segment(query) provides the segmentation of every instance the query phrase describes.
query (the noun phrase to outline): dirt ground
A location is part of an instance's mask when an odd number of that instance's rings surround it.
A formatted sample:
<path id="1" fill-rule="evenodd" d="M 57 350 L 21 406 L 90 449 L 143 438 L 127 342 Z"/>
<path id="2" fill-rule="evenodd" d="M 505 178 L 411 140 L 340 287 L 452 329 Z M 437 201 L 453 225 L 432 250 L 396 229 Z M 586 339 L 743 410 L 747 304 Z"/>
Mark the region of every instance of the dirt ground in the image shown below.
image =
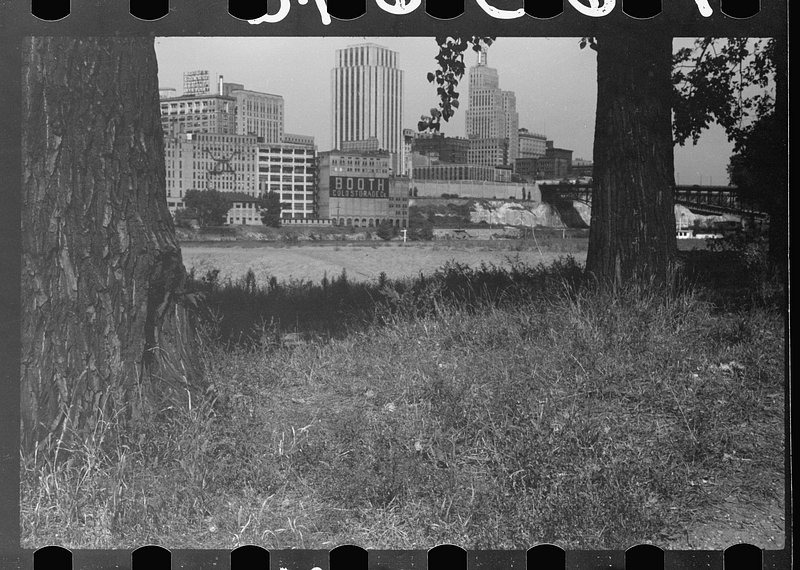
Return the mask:
<path id="1" fill-rule="evenodd" d="M 787 524 L 784 497 L 785 480 L 774 474 L 769 484 L 774 496 L 757 498 L 738 495 L 734 492 L 722 504 L 702 513 L 701 517 L 686 526 L 682 534 L 668 538 L 665 548 L 675 550 L 719 550 L 741 543 L 748 543 L 767 550 L 781 550 L 786 546 Z"/>
<path id="2" fill-rule="evenodd" d="M 718 550 L 741 543 L 748 543 L 767 550 L 783 549 L 785 542 L 785 516 L 784 505 L 776 502 L 764 503 L 744 503 L 733 499 L 721 508 L 714 509 L 706 521 L 698 522 L 688 527 L 682 536 L 672 537 L 666 549 L 679 550 Z"/>
<path id="3" fill-rule="evenodd" d="M 252 269 L 259 283 L 264 283 L 273 276 L 280 280 L 310 280 L 318 283 L 326 274 L 330 278 L 340 275 L 344 269 L 351 280 L 360 281 L 377 279 L 381 271 L 393 279 L 432 273 L 450 260 L 477 268 L 482 263 L 505 266 L 518 261 L 529 265 L 548 264 L 565 255 L 550 248 L 539 251 L 534 248 L 515 251 L 512 242 L 462 245 L 456 244 L 403 244 L 398 242 L 362 244 L 306 244 L 300 245 L 244 244 L 238 243 L 203 244 L 185 243 L 181 245 L 186 270 L 194 269 L 196 276 L 201 276 L 211 269 L 220 269 L 220 280 L 242 278 L 248 269 Z M 569 253 L 580 263 L 585 262 L 585 250 Z"/>

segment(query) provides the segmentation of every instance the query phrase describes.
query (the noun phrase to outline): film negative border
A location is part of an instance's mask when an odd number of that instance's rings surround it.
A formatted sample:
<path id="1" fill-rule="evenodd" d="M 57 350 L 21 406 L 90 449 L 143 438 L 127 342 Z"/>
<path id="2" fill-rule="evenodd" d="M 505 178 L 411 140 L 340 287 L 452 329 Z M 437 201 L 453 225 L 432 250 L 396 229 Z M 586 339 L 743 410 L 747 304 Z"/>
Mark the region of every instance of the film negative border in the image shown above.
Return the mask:
<path id="1" fill-rule="evenodd" d="M 578 13 L 571 2 L 560 0 L 525 0 L 523 16 L 512 19 L 491 18 L 474 0 L 452 3 L 426 0 L 412 14 L 391 15 L 374 2 L 330 1 L 331 24 L 324 24 L 312 2 L 289 3 L 290 9 L 283 21 L 258 25 L 248 22 L 264 16 L 248 2 L 168 0 L 147 4 L 141 1 L 93 3 L 32 1 L 0 3 L 0 69 L 5 80 L 0 88 L 5 112 L 0 120 L 0 164 L 3 180 L 19 180 L 19 126 L 17 118 L 20 105 L 19 63 L 19 39 L 26 35 L 272 35 L 289 36 L 312 35 L 452 35 L 474 30 L 498 35 L 547 36 L 576 36 L 596 34 L 611 29 L 644 31 L 649 26 L 667 27 L 675 36 L 726 35 L 776 36 L 786 34 L 787 1 L 770 2 L 722 0 L 710 3 L 714 13 L 709 17 L 701 16 L 693 0 L 623 2 L 612 14 L 597 18 Z M 268 551 L 250 545 L 233 551 L 173 550 L 147 546 L 135 550 L 69 550 L 51 546 L 36 551 L 19 549 L 18 496 L 18 412 L 19 390 L 16 373 L 19 369 L 18 339 L 18 282 L 7 275 L 19 275 L 19 194 L 12 183 L 3 194 L 4 207 L 0 209 L 0 228 L 3 246 L 0 260 L 3 276 L 0 292 L 3 322 L 0 355 L 6 397 L 0 415 L 2 442 L 0 449 L 0 474 L 3 480 L 0 521 L 0 565 L 4 568 L 145 568 L 270 568 L 281 569 L 281 561 L 326 569 L 351 568 L 397 569 L 452 566 L 464 568 L 589 568 L 789 568 L 792 520 L 787 515 L 787 544 L 782 551 L 761 550 L 749 545 L 734 545 L 723 551 L 666 551 L 642 544 L 625 551 L 564 551 L 556 546 L 540 545 L 526 551 L 468 551 L 445 544 L 429 551 L 368 551 L 355 547 L 325 551 Z M 787 483 L 787 514 L 791 497 Z M 789 425 L 787 413 L 787 448 Z"/>
<path id="2" fill-rule="evenodd" d="M 568 552 L 554 545 L 542 544 L 525 551 L 468 551 L 453 545 L 441 545 L 426 551 L 369 551 L 353 545 L 342 545 L 330 551 L 269 551 L 253 545 L 239 547 L 228 554 L 218 551 L 176 551 L 175 555 L 168 549 L 157 546 L 143 546 L 131 552 L 117 551 L 112 555 L 98 551 L 77 551 L 74 555 L 69 549 L 53 546 L 39 549 L 32 554 L 34 569 L 71 570 L 100 568 L 141 569 L 151 570 L 207 567 L 209 563 L 216 568 L 235 570 L 280 570 L 287 568 L 330 570 L 402 570 L 414 568 L 433 570 L 535 569 L 560 570 L 588 567 L 597 567 L 631 570 L 665 570 L 686 568 L 689 557 L 702 560 L 705 568 L 731 570 L 757 570 L 777 567 L 769 553 L 749 544 L 734 545 L 721 552 L 700 551 L 685 553 L 668 552 L 651 545 L 637 545 L 625 551 L 591 552 Z M 204 553 L 198 560 L 197 552 Z"/>
<path id="3" fill-rule="evenodd" d="M 236 19 L 248 21 L 263 18 L 277 19 L 287 8 L 289 0 L 283 0 L 276 14 L 270 14 L 263 4 L 246 0 L 228 0 L 228 13 Z M 43 21 L 54 22 L 68 17 L 71 12 L 71 0 L 31 0 L 31 14 Z M 141 0 L 130 0 L 129 13 L 135 18 L 145 21 L 154 21 L 168 16 L 170 11 L 170 0 L 145 1 Z M 367 0 L 329 0 L 326 7 L 329 15 L 339 20 L 355 20 L 367 14 Z M 661 0 L 622 0 L 621 12 L 632 18 L 643 19 L 658 17 L 663 11 Z M 565 12 L 564 0 L 549 0 L 543 1 L 525 0 L 522 11 L 529 16 L 541 19 L 555 18 Z M 760 0 L 721 0 L 719 10 L 729 18 L 744 19 L 757 15 L 761 9 Z M 465 11 L 465 0 L 454 0 L 450 2 L 426 2 L 424 10 L 427 15 L 442 20 L 450 20 L 460 17 Z M 380 8 L 391 14 L 408 14 L 419 8 L 419 0 L 403 4 L 390 4 L 384 1 L 371 9 Z M 499 10 L 483 0 L 479 4 L 489 15 L 493 9 L 504 18 L 516 17 L 519 11 Z M 701 0 L 697 2 L 700 13 L 710 10 L 708 3 Z M 597 15 L 602 14 L 603 8 L 597 8 Z M 573 7 L 585 5 L 572 3 Z"/>
<path id="4" fill-rule="evenodd" d="M 323 0 L 275 0 L 268 4 L 241 0 L 193 3 L 189 0 L 161 0 L 152 3 L 138 2 L 103 3 L 102 8 L 85 2 L 33 0 L 30 4 L 23 2 L 5 3 L 3 7 L 5 21 L 14 23 L 14 34 L 104 35 L 121 34 L 248 36 L 271 35 L 369 35 L 414 36 L 474 33 L 501 36 L 587 36 L 610 30 L 642 32 L 651 26 L 676 36 L 744 35 L 765 37 L 785 33 L 787 0 L 764 2 L 760 0 L 616 0 L 602 4 L 604 8 L 590 9 L 580 0 L 525 0 L 523 7 L 516 10 L 500 10 L 491 6 L 491 0 L 416 0 L 393 3 L 389 0 L 336 0 L 327 3 Z M 264 12 L 265 5 L 276 12 Z"/>

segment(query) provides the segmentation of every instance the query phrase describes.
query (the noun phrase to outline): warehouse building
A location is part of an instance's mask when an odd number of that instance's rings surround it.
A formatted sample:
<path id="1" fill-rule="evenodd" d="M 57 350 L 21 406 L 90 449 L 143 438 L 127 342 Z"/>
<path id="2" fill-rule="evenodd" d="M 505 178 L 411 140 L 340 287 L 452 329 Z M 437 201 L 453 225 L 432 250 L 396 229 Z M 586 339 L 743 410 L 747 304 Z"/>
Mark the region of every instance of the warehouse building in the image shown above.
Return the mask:
<path id="1" fill-rule="evenodd" d="M 318 206 L 320 218 L 333 220 L 334 225 L 371 228 L 377 226 L 382 222 L 387 221 L 397 227 L 408 227 L 408 207 L 410 188 L 410 178 L 389 176 L 392 166 L 392 154 L 384 151 L 372 152 L 364 152 L 334 150 L 320 153 Z"/>

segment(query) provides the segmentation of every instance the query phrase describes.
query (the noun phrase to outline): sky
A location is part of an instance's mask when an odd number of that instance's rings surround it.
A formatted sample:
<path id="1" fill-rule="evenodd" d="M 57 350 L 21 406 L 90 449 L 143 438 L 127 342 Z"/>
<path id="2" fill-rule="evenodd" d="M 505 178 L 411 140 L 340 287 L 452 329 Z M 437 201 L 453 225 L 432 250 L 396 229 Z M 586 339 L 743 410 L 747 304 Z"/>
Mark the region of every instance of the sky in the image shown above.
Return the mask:
<path id="1" fill-rule="evenodd" d="M 224 76 L 224 81 L 244 84 L 245 88 L 284 96 L 285 132 L 314 136 L 319 150 L 331 149 L 331 75 L 336 49 L 365 42 L 378 43 L 398 52 L 399 67 L 404 70 L 404 104 L 403 127 L 415 129 L 421 115 L 428 115 L 438 102 L 435 85 L 427 82 L 426 74 L 436 69 L 437 46 L 433 38 L 407 37 L 303 37 L 299 38 L 273 37 L 166 37 L 156 39 L 160 88 L 173 87 L 181 94 L 183 71 L 205 69 Z M 596 59 L 594 50 L 579 48 L 579 38 L 498 38 L 487 51 L 488 65 L 498 70 L 501 89 L 515 91 L 520 127 L 546 135 L 557 147 L 573 150 L 573 158 L 592 159 L 596 97 Z M 698 144 L 675 148 L 675 175 L 677 184 L 728 184 L 726 169 L 732 148 L 721 128 L 713 128 L 703 133 Z M 466 74 L 459 89 L 463 105 L 441 130 L 449 136 L 464 136 L 467 82 Z M 468 67 L 476 63 L 477 55 L 470 49 L 464 59 Z"/>

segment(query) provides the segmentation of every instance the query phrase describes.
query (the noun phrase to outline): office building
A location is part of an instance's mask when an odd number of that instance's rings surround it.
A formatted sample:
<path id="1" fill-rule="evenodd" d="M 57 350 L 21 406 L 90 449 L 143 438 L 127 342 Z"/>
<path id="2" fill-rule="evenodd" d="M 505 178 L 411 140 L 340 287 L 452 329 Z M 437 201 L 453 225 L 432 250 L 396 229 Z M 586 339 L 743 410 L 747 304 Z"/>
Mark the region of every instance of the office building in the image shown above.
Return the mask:
<path id="1" fill-rule="evenodd" d="M 439 163 L 464 164 L 468 162 L 468 153 L 470 145 L 470 140 L 462 137 L 447 137 L 439 133 L 426 133 L 418 136 L 414 139 L 412 147 L 413 151 L 422 155 L 435 155 Z"/>
<path id="2" fill-rule="evenodd" d="M 507 167 L 499 167 L 476 164 L 456 164 L 444 163 L 424 166 L 417 166 L 413 168 L 413 178 L 416 182 L 420 180 L 457 181 L 511 182 L 511 170 Z"/>
<path id="3" fill-rule="evenodd" d="M 170 211 L 174 214 L 175 209 L 185 207 L 184 197 L 188 190 L 212 190 L 256 197 L 260 194 L 258 184 L 258 147 L 256 137 L 230 134 L 204 133 L 179 133 L 165 137 L 165 155 L 167 202 Z M 260 218 L 256 219 L 251 215 L 249 220 L 238 219 L 238 223 L 261 223 Z"/>
<path id="4" fill-rule="evenodd" d="M 554 147 L 554 142 L 549 140 L 546 143 L 546 150 L 545 157 L 540 159 L 539 163 L 546 177 L 551 178 L 562 178 L 567 176 L 570 172 L 572 168 L 572 150 Z"/>
<path id="5" fill-rule="evenodd" d="M 333 220 L 334 225 L 370 228 L 375 227 L 386 221 L 397 227 L 408 227 L 408 204 L 411 187 L 409 177 L 390 176 L 392 155 L 384 151 L 373 152 L 332 150 L 327 152 L 320 153 L 319 168 L 319 184 L 318 201 L 320 218 Z"/>
<path id="6" fill-rule="evenodd" d="M 476 65 L 469 68 L 468 83 L 468 108 L 465 114 L 466 126 L 466 134 L 471 143 L 468 161 L 473 164 L 483 164 L 491 166 L 511 165 L 517 157 L 518 149 L 518 114 L 516 108 L 516 97 L 513 91 L 502 91 L 499 86 L 499 75 L 497 70 L 487 66 L 487 47 L 483 46 Z"/>
<path id="7" fill-rule="evenodd" d="M 518 132 L 519 147 L 518 152 L 518 158 L 539 158 L 545 156 L 547 138 L 545 134 L 534 133 L 525 128 L 520 128 Z"/>
<path id="8" fill-rule="evenodd" d="M 407 129 L 403 129 L 403 164 L 401 172 L 402 176 L 411 176 L 413 167 L 413 145 L 418 135 L 418 133 L 412 129 L 405 128 Z"/>
<path id="9" fill-rule="evenodd" d="M 183 95 L 188 96 L 219 95 L 223 94 L 221 88 L 221 78 L 215 73 L 207 69 L 195 70 L 183 72 Z"/>
<path id="10" fill-rule="evenodd" d="M 379 149 L 391 154 L 390 166 L 394 175 L 401 174 L 404 168 L 403 105 L 403 72 L 398 66 L 398 53 L 380 45 L 367 43 L 336 50 L 335 65 L 331 73 L 332 107 L 332 143 L 335 149 L 344 149 L 343 143 L 351 141 L 364 141 L 374 138 L 378 140 Z"/>
<path id="11" fill-rule="evenodd" d="M 362 140 L 343 141 L 340 150 L 351 152 L 376 152 L 382 150 L 381 142 L 375 137 L 370 137 L 370 138 Z"/>
<path id="12" fill-rule="evenodd" d="M 173 98 L 178 96 L 177 90 L 172 87 L 159 87 L 159 98 L 162 99 Z"/>
<path id="13" fill-rule="evenodd" d="M 273 192 L 279 195 L 282 206 L 282 219 L 306 219 L 316 217 L 316 191 L 317 181 L 316 148 L 313 144 L 276 143 L 272 144 L 259 144 L 258 153 L 259 189 L 262 194 Z"/>
<path id="14" fill-rule="evenodd" d="M 572 158 L 571 164 L 570 175 L 577 177 L 593 177 L 593 161 L 579 158 Z"/>
<path id="15" fill-rule="evenodd" d="M 470 164 L 492 166 L 504 166 L 512 164 L 509 139 L 504 137 L 497 137 L 493 138 L 477 138 L 469 139 L 469 146 L 467 156 L 467 162 Z"/>
<path id="16" fill-rule="evenodd" d="M 256 135 L 261 143 L 278 143 L 282 141 L 284 133 L 284 100 L 282 96 L 244 89 L 240 84 L 224 84 L 224 93 L 235 100 L 235 133 L 242 135 Z"/>
<path id="17" fill-rule="evenodd" d="M 315 147 L 315 140 L 314 136 L 308 135 L 304 135 L 284 132 L 281 142 L 291 144 L 298 144 L 308 146 Z"/>
<path id="18" fill-rule="evenodd" d="M 514 167 L 515 173 L 525 180 L 554 180 L 576 175 L 573 168 L 572 150 L 555 147 L 553 141 L 547 140 L 545 155 L 537 158 L 529 157 L 518 158 L 515 162 Z M 580 161 L 581 173 L 586 166 L 591 173 L 591 163 L 587 161 Z"/>
<path id="19" fill-rule="evenodd" d="M 166 135 L 184 133 L 236 134 L 235 106 L 236 102 L 234 98 L 216 95 L 185 96 L 165 98 L 160 101 L 162 127 Z"/>
<path id="20" fill-rule="evenodd" d="M 162 125 L 165 135 L 168 205 L 171 211 L 184 206 L 185 191 L 213 189 L 225 192 L 233 202 L 228 218 L 229 223 L 261 224 L 255 198 L 269 191 L 278 193 L 284 208 L 282 215 L 286 218 L 307 218 L 315 216 L 316 154 L 313 137 L 284 133 L 284 102 L 282 96 L 248 90 L 241 83 L 227 83 L 203 69 L 184 73 L 184 94 L 179 97 L 166 97 L 161 100 Z M 173 91 L 163 90 L 163 95 L 172 95 Z M 250 203 L 245 198 L 253 196 L 254 200 Z"/>
<path id="21" fill-rule="evenodd" d="M 261 142 L 277 143 L 282 141 L 284 133 L 284 101 L 282 96 L 245 89 L 244 84 L 224 82 L 223 76 L 214 76 L 206 70 L 184 72 L 184 93 L 180 96 L 174 96 L 174 90 L 160 89 L 162 126 L 166 133 L 204 132 L 222 134 L 255 135 Z"/>

